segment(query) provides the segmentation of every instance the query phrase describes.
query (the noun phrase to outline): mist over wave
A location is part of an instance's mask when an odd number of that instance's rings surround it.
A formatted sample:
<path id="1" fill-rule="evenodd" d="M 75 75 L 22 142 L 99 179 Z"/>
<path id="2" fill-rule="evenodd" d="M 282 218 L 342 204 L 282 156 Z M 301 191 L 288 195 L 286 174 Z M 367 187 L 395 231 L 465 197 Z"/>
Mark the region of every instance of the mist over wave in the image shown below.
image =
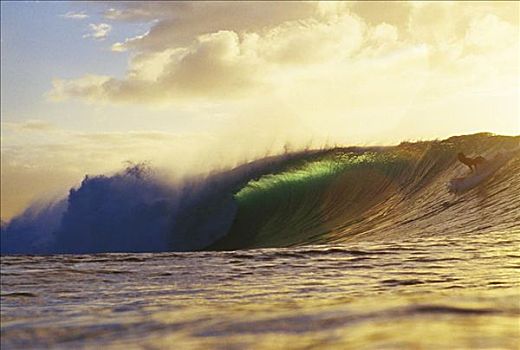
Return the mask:
<path id="1" fill-rule="evenodd" d="M 1 238 L 1 254 L 37 254 L 70 253 L 186 251 L 201 249 L 225 235 L 231 226 L 237 209 L 233 195 L 250 180 L 277 169 L 288 162 L 306 157 L 315 152 L 309 151 L 261 159 L 230 170 L 190 179 L 179 183 L 170 183 L 155 175 L 150 168 L 142 164 L 133 165 L 112 176 L 86 176 L 79 187 L 71 189 L 68 198 L 44 205 L 34 204 L 23 213 L 2 227 Z"/>
<path id="2" fill-rule="evenodd" d="M 236 249 L 256 247 L 276 247 L 319 243 L 342 242 L 354 239 L 377 239 L 381 237 L 477 232 L 505 230 L 520 230 L 520 200 L 516 194 L 520 193 L 520 158 L 517 149 L 520 137 L 493 136 L 489 133 L 448 138 L 443 141 L 404 143 L 394 147 L 366 148 L 338 148 L 315 151 L 305 151 L 261 159 L 232 169 L 176 183 L 166 182 L 144 165 L 131 166 L 112 176 L 86 176 L 79 188 L 71 189 L 68 198 L 42 206 L 34 205 L 2 227 L 1 238 L 2 254 L 26 254 L 187 251 L 206 249 Z M 452 177 L 464 175 L 467 170 L 456 161 L 456 153 L 461 150 L 490 158 L 499 151 L 507 155 L 507 163 L 480 186 L 456 195 L 447 192 L 446 184 Z"/>

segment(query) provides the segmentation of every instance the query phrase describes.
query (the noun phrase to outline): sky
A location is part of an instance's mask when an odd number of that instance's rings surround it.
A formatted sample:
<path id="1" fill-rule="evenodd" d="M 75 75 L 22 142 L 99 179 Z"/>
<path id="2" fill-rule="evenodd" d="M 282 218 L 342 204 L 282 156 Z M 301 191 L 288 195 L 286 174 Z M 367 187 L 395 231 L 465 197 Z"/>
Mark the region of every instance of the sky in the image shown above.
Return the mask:
<path id="1" fill-rule="evenodd" d="M 1 2 L 1 219 L 6 220 L 21 212 L 32 201 L 64 194 L 85 176 L 117 171 L 127 162 L 147 161 L 177 178 L 224 168 L 288 149 L 336 145 L 371 145 L 440 138 L 484 131 L 508 135 L 520 135 L 519 95 L 520 37 L 519 2 L 122 2 Z"/>

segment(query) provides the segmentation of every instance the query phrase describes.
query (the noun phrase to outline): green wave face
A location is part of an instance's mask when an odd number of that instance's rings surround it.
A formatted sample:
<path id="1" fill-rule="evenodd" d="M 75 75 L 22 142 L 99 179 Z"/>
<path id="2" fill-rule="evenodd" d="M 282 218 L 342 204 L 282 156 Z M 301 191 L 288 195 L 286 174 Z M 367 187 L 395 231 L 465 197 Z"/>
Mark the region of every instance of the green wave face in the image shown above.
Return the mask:
<path id="1" fill-rule="evenodd" d="M 369 152 L 361 154 L 336 152 L 321 159 L 305 161 L 298 165 L 279 173 L 267 175 L 257 180 L 251 181 L 234 196 L 239 208 L 233 231 L 242 233 L 238 239 L 243 242 L 245 237 L 251 246 L 282 246 L 326 240 L 330 235 L 356 220 L 358 215 L 376 200 L 381 200 L 388 195 L 388 191 L 407 167 L 412 163 L 402 155 Z"/>
<path id="2" fill-rule="evenodd" d="M 462 226 L 455 216 L 450 218 L 451 202 L 458 203 L 456 199 L 451 198 L 446 190 L 446 182 L 456 174 L 466 170 L 455 160 L 458 150 L 469 148 L 478 152 L 484 152 L 518 144 L 519 137 L 505 138 L 482 134 L 431 142 L 405 143 L 394 147 L 354 152 L 344 149 L 336 149 L 289 164 L 280 171 L 251 180 L 234 195 L 238 210 L 232 228 L 226 237 L 214 245 L 214 249 L 229 249 L 263 247 L 276 247 L 349 241 L 360 237 L 376 239 L 377 233 L 406 235 L 411 233 L 426 234 L 436 225 L 443 230 Z M 467 218 L 476 222 L 477 218 Z"/>

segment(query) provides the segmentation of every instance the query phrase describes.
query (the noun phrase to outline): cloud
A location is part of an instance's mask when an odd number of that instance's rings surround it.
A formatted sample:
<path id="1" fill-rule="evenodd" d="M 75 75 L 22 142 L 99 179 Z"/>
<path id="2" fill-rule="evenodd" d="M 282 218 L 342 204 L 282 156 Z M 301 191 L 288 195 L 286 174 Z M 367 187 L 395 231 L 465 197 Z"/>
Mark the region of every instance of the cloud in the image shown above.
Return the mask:
<path id="1" fill-rule="evenodd" d="M 149 35 L 149 31 L 141 35 L 138 35 L 134 37 L 128 38 L 123 42 L 118 42 L 114 43 L 111 47 L 111 50 L 115 52 L 123 52 L 128 50 L 128 48 L 132 46 L 132 43 L 140 40 Z"/>
<path id="2" fill-rule="evenodd" d="M 2 125 L 8 129 L 19 131 L 48 131 L 55 130 L 56 126 L 52 123 L 40 120 L 30 120 L 23 122 L 2 122 Z"/>
<path id="3" fill-rule="evenodd" d="M 112 145 L 125 143 L 134 144 L 140 141 L 149 141 L 153 143 L 158 142 L 170 141 L 182 138 L 178 134 L 159 131 L 130 131 L 128 132 L 111 132 L 89 133 L 76 133 L 74 136 L 78 138 Z"/>
<path id="4" fill-rule="evenodd" d="M 356 1 L 345 4 L 351 11 L 361 17 L 369 26 L 376 26 L 383 23 L 391 25 L 401 30 L 405 30 L 413 8 L 413 3 L 404 1 Z"/>
<path id="5" fill-rule="evenodd" d="M 84 33 L 83 38 L 92 38 L 95 40 L 105 40 L 110 32 L 112 28 L 112 26 L 108 24 L 104 23 L 95 24 L 91 23 L 92 24 L 89 24 L 90 33 L 85 34 Z"/>
<path id="6" fill-rule="evenodd" d="M 125 8 L 121 9 L 110 8 L 104 11 L 104 17 L 109 20 L 130 21 L 141 21 L 148 20 L 152 19 L 161 14 L 161 11 L 153 11 L 154 8 L 160 9 L 153 5 L 157 4 L 141 4 L 138 6 L 131 4 L 126 4 L 129 5 Z"/>
<path id="7" fill-rule="evenodd" d="M 72 80 L 60 79 L 54 79 L 52 83 L 53 89 L 46 95 L 52 100 L 57 102 L 65 99 L 69 97 L 74 97 L 83 98 L 87 100 L 93 101 L 102 97 L 103 95 L 103 84 L 111 79 L 109 76 L 87 75 L 81 78 Z"/>
<path id="8" fill-rule="evenodd" d="M 345 13 L 341 16 L 319 21 L 314 19 L 302 21 L 287 22 L 271 29 L 263 34 L 255 36 L 256 41 L 255 54 L 260 57 L 268 63 L 285 65 L 322 63 L 349 58 L 362 44 L 365 28 L 365 24 L 357 18 Z"/>
<path id="9" fill-rule="evenodd" d="M 486 14 L 485 16 L 475 19 L 470 22 L 468 30 L 465 35 L 465 39 L 468 44 L 478 48 L 487 49 L 500 49 L 513 44 L 519 39 L 518 30 L 515 31 L 513 25 L 492 14 Z M 514 33 L 516 32 L 516 39 Z"/>
<path id="10" fill-rule="evenodd" d="M 251 57 L 236 33 L 228 31 L 222 31 L 201 36 L 189 47 L 167 50 L 156 53 L 139 55 L 135 58 L 125 79 L 118 79 L 105 76 L 88 75 L 78 79 L 70 80 L 57 79 L 53 83 L 53 89 L 49 96 L 55 100 L 59 100 L 71 97 L 80 97 L 93 102 L 100 101 L 133 102 L 137 100 L 147 102 L 182 99 L 187 97 L 208 96 L 223 98 L 245 94 L 250 89 L 257 85 L 260 79 L 261 67 L 255 63 L 255 58 Z"/>
<path id="11" fill-rule="evenodd" d="M 179 166 L 179 171 L 187 163 L 197 159 L 195 153 L 201 149 L 198 144 L 208 136 L 203 133 L 178 133 L 155 130 L 137 131 L 87 132 L 68 129 L 54 128 L 51 136 L 44 138 L 34 138 L 39 135 L 28 134 L 29 130 L 20 128 L 10 128 L 4 138 L 5 144 L 2 148 L 2 172 L 6 168 L 48 168 L 51 163 L 56 172 L 64 171 L 77 174 L 76 181 L 86 173 L 111 171 L 118 167 L 126 160 L 139 161 L 149 160 L 160 166 L 170 165 L 172 158 Z"/>
<path id="12" fill-rule="evenodd" d="M 248 32 L 240 33 L 228 30 L 199 35 L 188 46 L 179 46 L 157 51 L 144 51 L 133 56 L 126 78 L 119 79 L 96 75 L 87 75 L 78 79 L 66 80 L 56 79 L 50 96 L 57 100 L 72 97 L 79 97 L 92 101 L 119 102 L 169 102 L 192 98 L 225 99 L 248 96 L 252 92 L 261 90 L 272 83 L 272 73 L 278 66 L 316 64 L 348 57 L 361 46 L 365 29 L 364 23 L 348 14 L 325 21 L 310 20 L 285 22 L 279 26 L 264 30 L 261 34 Z M 124 46 L 116 44 L 112 50 L 123 50 Z"/>
<path id="13" fill-rule="evenodd" d="M 66 13 L 59 16 L 67 19 L 82 20 L 90 17 L 86 14 L 85 11 L 78 12 L 72 11 L 70 11 Z"/>
<path id="14" fill-rule="evenodd" d="M 411 3 L 365 2 L 361 3 L 269 2 L 256 3 L 242 2 L 185 2 L 153 3 L 122 3 L 106 10 L 103 15 L 112 21 L 153 22 L 149 32 L 112 44 L 112 51 L 130 51 L 131 56 L 126 76 L 120 78 L 91 74 L 73 79 L 55 79 L 49 96 L 57 100 L 77 98 L 96 103 L 138 103 L 167 104 L 200 99 L 217 102 L 256 98 L 267 95 L 284 94 L 283 89 L 294 89 L 294 85 L 304 77 L 318 81 L 327 80 L 329 75 L 348 77 L 353 67 L 364 67 L 365 79 L 379 80 L 373 72 L 397 78 L 401 76 L 393 63 L 415 60 L 419 51 L 423 64 L 416 74 L 429 77 L 436 83 L 430 83 L 432 96 L 441 96 L 440 82 L 449 82 L 445 94 L 452 89 L 461 89 L 483 79 L 506 76 L 504 68 L 514 66 L 518 56 L 511 53 L 518 35 L 518 25 L 508 12 L 518 9 L 518 4 L 487 5 L 460 3 Z M 351 96 L 363 96 L 368 101 L 370 92 L 355 85 L 348 85 L 348 89 L 342 93 Z"/>
<path id="15" fill-rule="evenodd" d="M 105 18 L 115 21 L 149 22 L 153 20 L 157 21 L 147 35 L 127 43 L 125 48 L 143 51 L 161 51 L 168 48 L 188 45 L 198 36 L 223 30 L 240 33 L 245 31 L 256 32 L 277 26 L 288 21 L 304 20 L 316 16 L 318 3 L 314 2 L 237 2 L 149 2 L 135 3 L 131 2 L 119 3 L 117 8 L 109 8 L 104 12 Z"/>

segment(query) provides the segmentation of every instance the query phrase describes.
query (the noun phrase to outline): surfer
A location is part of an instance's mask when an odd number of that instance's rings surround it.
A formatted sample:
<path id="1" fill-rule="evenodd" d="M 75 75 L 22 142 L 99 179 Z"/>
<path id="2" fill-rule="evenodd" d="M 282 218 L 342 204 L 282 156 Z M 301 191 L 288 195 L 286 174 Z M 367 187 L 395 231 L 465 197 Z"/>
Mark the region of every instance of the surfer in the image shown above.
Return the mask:
<path id="1" fill-rule="evenodd" d="M 473 172 L 477 170 L 477 166 L 482 164 L 486 162 L 486 160 L 483 156 L 478 156 L 474 158 L 466 157 L 463 152 L 459 152 L 458 155 L 458 160 L 470 168 L 471 172 Z"/>

